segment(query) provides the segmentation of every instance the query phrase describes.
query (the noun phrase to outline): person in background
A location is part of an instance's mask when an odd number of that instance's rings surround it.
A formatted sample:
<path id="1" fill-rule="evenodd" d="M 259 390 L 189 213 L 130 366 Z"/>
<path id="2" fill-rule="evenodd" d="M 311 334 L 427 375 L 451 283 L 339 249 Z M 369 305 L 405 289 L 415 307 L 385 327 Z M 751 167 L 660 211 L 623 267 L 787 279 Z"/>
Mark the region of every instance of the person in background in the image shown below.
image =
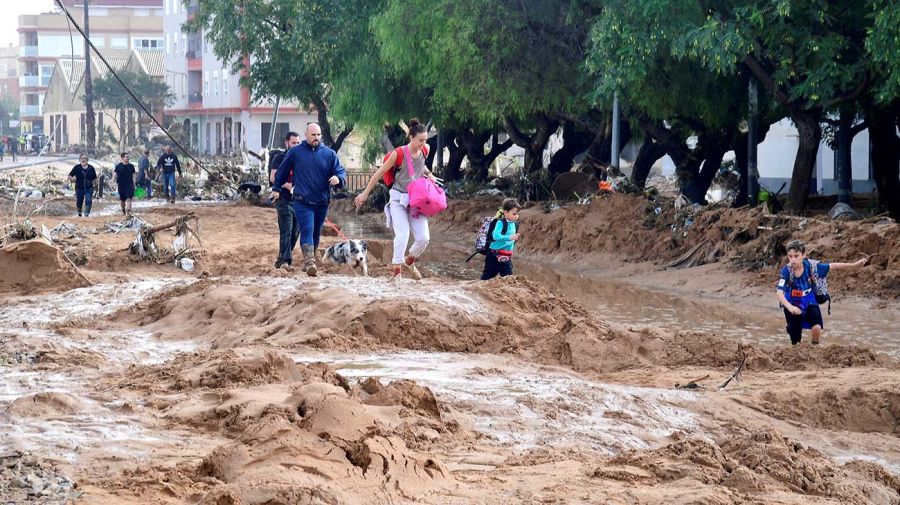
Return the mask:
<path id="1" fill-rule="evenodd" d="M 94 186 L 97 180 L 97 174 L 95 168 L 88 163 L 88 157 L 85 153 L 79 157 L 80 163 L 72 168 L 69 174 L 69 180 L 75 183 L 76 199 L 76 205 L 79 217 L 82 216 L 82 210 L 84 207 L 84 216 L 89 216 L 91 211 Z"/>
<path id="2" fill-rule="evenodd" d="M 152 198 L 152 189 L 151 180 L 153 179 L 153 175 L 151 172 L 150 161 L 149 157 L 150 151 L 145 149 L 139 161 L 136 187 L 141 187 L 146 190 L 148 199 Z"/>
<path id="3" fill-rule="evenodd" d="M 135 190 L 135 169 L 134 165 L 130 163 L 130 157 L 127 152 L 123 152 L 120 156 L 121 161 L 116 166 L 114 170 L 114 182 L 116 183 L 122 212 L 126 216 L 130 214 Z"/>
<path id="4" fill-rule="evenodd" d="M 292 266 L 292 252 L 295 247 L 299 237 L 300 231 L 299 225 L 294 212 L 291 192 L 292 186 L 288 181 L 283 187 L 278 188 L 272 187 L 272 192 L 278 192 L 279 196 L 274 202 L 276 208 L 279 231 L 279 254 L 273 266 L 277 269 L 285 265 Z M 287 132 L 284 141 L 285 150 L 279 150 L 270 156 L 269 173 L 270 184 L 274 184 L 275 175 L 287 152 L 300 143 L 299 133 L 294 132 Z"/>
<path id="5" fill-rule="evenodd" d="M 172 147 L 167 145 L 164 150 L 164 154 L 158 159 L 156 166 L 157 170 L 163 178 L 163 184 L 164 190 L 167 200 L 171 203 L 175 203 L 176 193 L 176 180 L 175 175 L 177 169 L 179 179 L 183 175 L 181 165 L 177 157 L 172 151 Z"/>

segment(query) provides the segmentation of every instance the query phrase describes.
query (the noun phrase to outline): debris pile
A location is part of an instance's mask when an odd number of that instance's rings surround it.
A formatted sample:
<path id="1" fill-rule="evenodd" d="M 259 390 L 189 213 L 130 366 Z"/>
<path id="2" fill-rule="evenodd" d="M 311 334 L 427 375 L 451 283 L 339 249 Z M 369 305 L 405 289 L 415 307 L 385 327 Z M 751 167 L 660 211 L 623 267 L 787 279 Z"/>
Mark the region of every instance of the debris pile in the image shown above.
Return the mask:
<path id="1" fill-rule="evenodd" d="M 28 504 L 47 503 L 67 503 L 80 497 L 83 493 L 77 490 L 77 484 L 57 471 L 49 465 L 28 454 L 13 450 L 0 452 L 0 494 L 3 498 L 4 503 Z"/>
<path id="2" fill-rule="evenodd" d="M 132 218 L 131 222 L 140 221 L 134 240 L 130 245 L 128 249 L 131 254 L 139 256 L 141 260 L 161 264 L 174 261 L 179 262 L 184 259 L 189 259 L 193 262 L 199 259 L 199 251 L 194 249 L 191 244 L 192 239 L 196 239 L 197 243 L 203 246 L 198 233 L 199 225 L 199 220 L 195 214 L 191 212 L 165 224 L 154 226 L 137 218 Z M 156 234 L 162 231 L 174 228 L 176 237 L 173 241 L 171 250 L 161 248 L 157 243 Z"/>

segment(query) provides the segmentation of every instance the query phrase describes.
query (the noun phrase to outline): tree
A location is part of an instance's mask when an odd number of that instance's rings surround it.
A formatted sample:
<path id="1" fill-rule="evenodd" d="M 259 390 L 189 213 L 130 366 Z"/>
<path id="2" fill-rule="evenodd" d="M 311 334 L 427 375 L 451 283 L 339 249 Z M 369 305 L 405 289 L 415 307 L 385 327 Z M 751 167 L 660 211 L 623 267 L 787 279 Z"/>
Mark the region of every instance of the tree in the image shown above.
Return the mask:
<path id="1" fill-rule="evenodd" d="M 501 125 L 512 141 L 526 149 L 526 171 L 535 172 L 543 169 L 543 152 L 548 140 L 560 125 L 559 114 L 576 115 L 590 109 L 579 67 L 588 21 L 597 11 L 598 3 L 589 1 L 563 3 L 547 0 L 520 1 L 503 0 L 489 4 L 473 0 L 388 0 L 384 10 L 373 18 L 372 25 L 382 59 L 398 80 L 416 83 L 420 89 L 429 90 L 434 120 L 443 130 L 457 132 L 456 142 L 471 155 L 469 161 L 476 164 L 475 172 L 480 174 L 496 151 L 485 151 L 483 142 Z M 416 22 L 409 22 L 411 12 L 416 13 Z"/>
<path id="2" fill-rule="evenodd" d="M 294 0 L 240 0 L 236 2 L 224 2 L 217 0 L 200 0 L 194 18 L 184 25 L 184 31 L 202 33 L 211 44 L 217 57 L 230 66 L 233 72 L 241 74 L 241 84 L 249 89 L 254 100 L 275 97 L 298 101 L 301 107 L 311 105 L 315 108 L 325 143 L 337 151 L 353 126 L 347 122 L 338 122 L 339 133 L 333 132 L 330 106 L 334 95 L 339 92 L 334 85 L 341 78 L 353 74 L 359 60 L 358 55 L 371 41 L 368 34 L 369 13 L 379 8 L 379 1 L 351 0 L 331 3 L 301 2 Z"/>
<path id="3" fill-rule="evenodd" d="M 116 124 L 118 131 L 118 151 L 124 151 L 129 138 L 134 138 L 137 133 L 128 127 L 138 125 L 140 120 L 136 120 L 129 125 L 127 118 L 129 110 L 133 112 L 135 118 L 140 118 L 143 112 L 133 98 L 110 72 L 95 80 L 93 84 L 94 90 L 94 101 L 98 109 Z M 170 105 L 174 98 L 166 84 L 151 76 L 142 72 L 120 71 L 118 75 L 132 93 L 143 100 L 143 105 L 152 112 L 162 110 L 165 106 Z"/>

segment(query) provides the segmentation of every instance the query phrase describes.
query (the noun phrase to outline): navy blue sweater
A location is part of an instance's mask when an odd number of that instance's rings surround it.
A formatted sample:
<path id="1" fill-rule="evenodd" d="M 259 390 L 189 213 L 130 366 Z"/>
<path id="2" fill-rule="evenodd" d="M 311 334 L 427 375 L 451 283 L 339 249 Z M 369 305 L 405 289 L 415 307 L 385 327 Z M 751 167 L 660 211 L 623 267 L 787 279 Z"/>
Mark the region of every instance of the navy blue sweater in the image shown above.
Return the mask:
<path id="1" fill-rule="evenodd" d="M 277 170 L 275 177 L 274 187 L 279 188 L 288 180 L 289 174 L 293 171 L 293 200 L 315 205 L 329 204 L 331 195 L 328 179 L 332 176 L 337 176 L 339 180 L 338 188 L 346 185 L 346 174 L 334 150 L 326 146 L 312 147 L 305 141 L 290 149 Z"/>

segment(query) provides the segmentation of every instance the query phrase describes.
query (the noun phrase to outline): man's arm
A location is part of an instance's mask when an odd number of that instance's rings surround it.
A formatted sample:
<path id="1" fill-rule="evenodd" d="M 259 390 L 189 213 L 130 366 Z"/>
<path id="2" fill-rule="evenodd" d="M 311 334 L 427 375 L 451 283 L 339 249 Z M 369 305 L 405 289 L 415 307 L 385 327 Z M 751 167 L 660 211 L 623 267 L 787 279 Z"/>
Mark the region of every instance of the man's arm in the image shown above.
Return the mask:
<path id="1" fill-rule="evenodd" d="M 338 177 L 339 182 L 335 187 L 343 188 L 346 184 L 346 172 L 344 168 L 341 164 L 337 155 L 337 153 L 334 153 L 334 159 L 332 165 L 332 175 Z"/>
<path id="2" fill-rule="evenodd" d="M 174 162 L 175 165 L 178 172 L 179 176 L 182 176 L 182 170 L 180 162 L 177 156 L 173 154 Z"/>
<path id="3" fill-rule="evenodd" d="M 285 156 L 275 172 L 273 183 L 274 188 L 281 188 L 288 180 L 288 176 L 291 171 L 291 164 L 293 163 L 293 159 L 295 152 L 292 148 Z"/>

